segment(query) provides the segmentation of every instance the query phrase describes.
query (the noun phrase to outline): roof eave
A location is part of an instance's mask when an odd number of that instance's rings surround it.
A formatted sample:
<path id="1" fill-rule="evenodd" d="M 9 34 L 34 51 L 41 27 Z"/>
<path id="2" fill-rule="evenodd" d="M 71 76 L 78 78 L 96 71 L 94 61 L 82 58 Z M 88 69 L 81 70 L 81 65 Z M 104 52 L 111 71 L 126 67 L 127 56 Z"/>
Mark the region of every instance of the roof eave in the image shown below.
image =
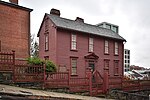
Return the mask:
<path id="1" fill-rule="evenodd" d="M 26 7 L 20 6 L 16 4 L 7 2 L 1 1 L 0 0 L 0 4 L 6 5 L 9 6 L 16 8 L 17 8 L 31 12 L 34 10 Z"/>

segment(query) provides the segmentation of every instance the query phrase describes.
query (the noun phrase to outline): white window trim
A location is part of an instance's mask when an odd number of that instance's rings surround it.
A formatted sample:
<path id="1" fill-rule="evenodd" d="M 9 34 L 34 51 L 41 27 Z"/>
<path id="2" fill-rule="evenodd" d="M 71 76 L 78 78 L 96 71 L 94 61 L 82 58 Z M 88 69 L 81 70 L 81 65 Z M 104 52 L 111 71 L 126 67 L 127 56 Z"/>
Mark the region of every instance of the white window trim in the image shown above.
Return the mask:
<path id="1" fill-rule="evenodd" d="M 48 51 L 49 49 L 49 34 L 45 34 L 45 51 Z"/>
<path id="2" fill-rule="evenodd" d="M 77 58 L 71 58 L 71 71 L 71 75 L 77 75 L 77 62 Z M 75 60 L 75 64 L 76 66 L 73 66 L 72 63 L 73 65 L 73 60 Z M 75 69 L 75 72 L 73 72 L 73 69 Z"/>
<path id="3" fill-rule="evenodd" d="M 104 52 L 105 54 L 109 54 L 109 44 L 108 40 L 105 40 L 105 42 L 104 46 L 105 44 L 104 48 Z"/>
<path id="4" fill-rule="evenodd" d="M 94 50 L 94 39 L 90 37 L 89 40 L 89 52 L 93 52 Z"/>
<path id="5" fill-rule="evenodd" d="M 77 50 L 77 35 L 75 34 L 71 34 L 71 50 Z"/>
<path id="6" fill-rule="evenodd" d="M 115 42 L 115 55 L 118 55 L 119 53 L 119 46 L 118 42 Z"/>

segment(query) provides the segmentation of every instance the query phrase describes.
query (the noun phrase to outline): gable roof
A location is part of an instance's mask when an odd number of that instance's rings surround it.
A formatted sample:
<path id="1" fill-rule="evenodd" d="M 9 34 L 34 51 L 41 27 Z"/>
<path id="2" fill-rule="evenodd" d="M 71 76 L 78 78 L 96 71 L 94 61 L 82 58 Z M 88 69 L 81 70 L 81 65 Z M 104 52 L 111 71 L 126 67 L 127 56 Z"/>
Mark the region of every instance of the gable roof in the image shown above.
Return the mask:
<path id="1" fill-rule="evenodd" d="M 100 27 L 95 25 L 91 25 L 86 23 L 80 22 L 77 21 L 64 18 L 51 14 L 44 14 L 49 17 L 49 18 L 56 26 L 56 27 L 65 29 L 77 31 L 91 34 L 100 36 L 112 38 L 124 41 L 126 41 L 125 39 L 118 34 L 114 32 L 111 30 Z M 39 37 L 39 32 L 38 35 Z"/>
<path id="2" fill-rule="evenodd" d="M 33 9 L 28 8 L 21 6 L 20 6 L 17 4 L 8 2 L 2 1 L 0 0 L 0 4 L 6 5 L 12 7 L 21 9 L 26 11 L 30 11 L 29 12 L 33 11 Z"/>

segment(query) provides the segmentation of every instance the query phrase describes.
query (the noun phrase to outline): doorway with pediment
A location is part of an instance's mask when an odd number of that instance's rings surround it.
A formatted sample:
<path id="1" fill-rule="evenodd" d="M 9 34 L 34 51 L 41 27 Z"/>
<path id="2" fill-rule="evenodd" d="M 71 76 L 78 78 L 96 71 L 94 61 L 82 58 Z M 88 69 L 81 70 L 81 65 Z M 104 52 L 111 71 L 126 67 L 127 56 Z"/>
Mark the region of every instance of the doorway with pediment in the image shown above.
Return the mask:
<path id="1" fill-rule="evenodd" d="M 93 73 L 96 69 L 97 65 L 97 61 L 99 57 L 94 53 L 90 53 L 84 56 L 85 60 L 86 68 L 90 68 L 92 71 Z"/>

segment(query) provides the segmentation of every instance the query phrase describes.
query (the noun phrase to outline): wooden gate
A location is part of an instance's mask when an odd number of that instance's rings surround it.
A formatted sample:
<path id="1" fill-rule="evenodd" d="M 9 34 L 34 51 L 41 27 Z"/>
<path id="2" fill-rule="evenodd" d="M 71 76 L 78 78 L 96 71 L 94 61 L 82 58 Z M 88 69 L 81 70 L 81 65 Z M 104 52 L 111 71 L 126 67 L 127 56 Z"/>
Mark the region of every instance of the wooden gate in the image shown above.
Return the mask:
<path id="1" fill-rule="evenodd" d="M 100 73 L 96 70 L 95 70 L 92 75 L 92 91 L 91 95 L 95 95 L 99 94 L 103 92 L 103 78 Z M 94 78 L 94 79 L 93 80 L 93 78 Z"/>

